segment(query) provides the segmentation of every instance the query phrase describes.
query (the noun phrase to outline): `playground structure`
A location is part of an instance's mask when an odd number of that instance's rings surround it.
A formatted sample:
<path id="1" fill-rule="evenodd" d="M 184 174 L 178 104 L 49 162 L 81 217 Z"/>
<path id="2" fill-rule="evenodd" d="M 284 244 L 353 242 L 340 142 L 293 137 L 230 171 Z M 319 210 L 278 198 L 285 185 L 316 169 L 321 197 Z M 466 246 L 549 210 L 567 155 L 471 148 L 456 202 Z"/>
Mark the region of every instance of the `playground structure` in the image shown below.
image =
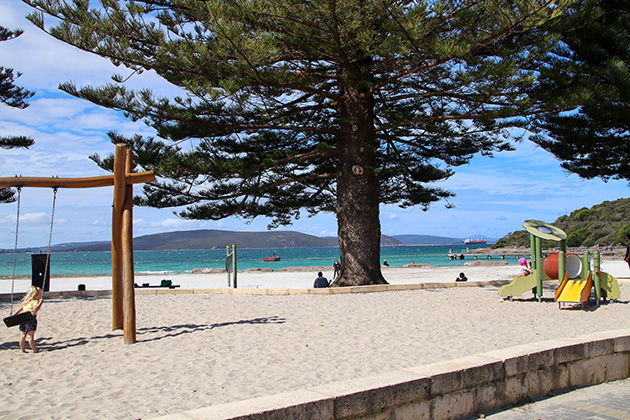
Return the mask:
<path id="1" fill-rule="evenodd" d="M 123 329 L 124 344 L 136 343 L 136 323 L 133 252 L 133 184 L 151 182 L 155 180 L 155 176 L 152 171 L 137 173 L 132 173 L 133 163 L 133 153 L 123 144 L 116 144 L 113 175 L 83 178 L 60 178 L 24 177 L 18 176 L 6 178 L 0 178 L 0 187 L 14 187 L 19 188 L 26 187 L 53 188 L 54 192 L 59 188 L 91 188 L 109 186 L 114 186 L 112 221 L 112 318 L 113 330 Z"/>
<path id="2" fill-rule="evenodd" d="M 518 276 L 510 283 L 500 288 L 499 295 L 512 301 L 514 296 L 519 296 L 531 289 L 540 303 L 543 292 L 543 281 L 553 280 L 557 279 L 561 282 L 555 292 L 555 300 L 560 306 L 569 303 L 584 305 L 590 298 L 593 287 L 596 301 L 599 306 L 602 299 L 616 300 L 620 298 L 620 291 L 617 279 L 611 275 L 600 270 L 600 256 L 598 251 L 593 255 L 593 270 L 590 269 L 590 260 L 588 250 L 581 258 L 574 254 L 567 254 L 566 240 L 567 236 L 565 232 L 550 224 L 537 220 L 526 220 L 523 225 L 530 235 L 531 261 L 532 273 L 526 276 Z M 560 243 L 560 251 L 542 258 L 542 239 Z"/>

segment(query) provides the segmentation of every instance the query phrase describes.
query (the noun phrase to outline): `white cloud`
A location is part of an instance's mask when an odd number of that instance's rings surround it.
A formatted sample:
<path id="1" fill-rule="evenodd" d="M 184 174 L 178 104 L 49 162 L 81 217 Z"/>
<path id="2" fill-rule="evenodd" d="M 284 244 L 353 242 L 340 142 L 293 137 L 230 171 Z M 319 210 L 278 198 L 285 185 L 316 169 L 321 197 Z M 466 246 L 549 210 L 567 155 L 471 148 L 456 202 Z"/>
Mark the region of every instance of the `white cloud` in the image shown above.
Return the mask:
<path id="1" fill-rule="evenodd" d="M 50 215 L 43 212 L 37 212 L 35 213 L 26 213 L 20 214 L 20 225 L 33 225 L 50 224 Z M 10 215 L 2 219 L 6 222 L 8 222 L 11 224 L 16 224 L 17 215 Z"/>
<path id="2" fill-rule="evenodd" d="M 154 227 L 163 227 L 168 229 L 171 228 L 179 228 L 188 225 L 190 226 L 199 224 L 195 221 L 187 220 L 175 218 L 169 218 L 153 224 Z"/>

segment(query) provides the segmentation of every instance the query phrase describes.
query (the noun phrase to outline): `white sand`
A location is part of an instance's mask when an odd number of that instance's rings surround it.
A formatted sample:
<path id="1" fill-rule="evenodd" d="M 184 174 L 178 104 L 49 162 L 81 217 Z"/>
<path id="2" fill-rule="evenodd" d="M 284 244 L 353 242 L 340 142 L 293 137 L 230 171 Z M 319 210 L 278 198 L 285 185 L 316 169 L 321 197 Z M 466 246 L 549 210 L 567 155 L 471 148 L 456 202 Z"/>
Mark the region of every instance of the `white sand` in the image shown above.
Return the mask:
<path id="1" fill-rule="evenodd" d="M 18 328 L 0 328 L 0 418 L 21 419 L 37 417 L 55 419 L 138 419 L 308 387 L 548 339 L 578 336 L 598 331 L 630 327 L 630 284 L 621 282 L 621 301 L 583 310 L 572 309 L 559 310 L 556 303 L 547 299 L 540 303 L 527 299 L 511 302 L 500 299 L 496 287 L 470 287 L 359 294 L 276 296 L 192 294 L 137 295 L 138 343 L 124 346 L 121 331 L 111 332 L 111 298 L 48 298 L 40 314 L 37 338 L 40 354 L 22 354 L 17 350 Z M 311 286 L 313 273 L 252 273 L 242 276 L 242 284 L 263 287 Z M 384 274 L 391 284 L 418 281 L 452 281 L 460 269 L 388 269 Z M 464 270 L 470 280 L 494 280 L 514 274 L 515 266 L 506 267 L 468 267 Z M 210 282 L 215 275 L 171 276 L 173 281 L 187 287 L 197 281 Z M 630 272 L 624 262 L 606 262 L 603 270 L 622 278 Z M 70 290 L 76 290 L 76 283 L 96 284 L 100 278 L 72 278 Z M 556 285 L 546 285 L 544 297 L 551 298 Z M 0 312 L 8 313 L 8 301 L 0 302 Z M 146 277 L 141 282 L 159 283 L 159 278 Z M 216 275 L 224 285 L 227 281 L 225 275 Z M 51 284 L 61 284 L 61 278 Z"/>

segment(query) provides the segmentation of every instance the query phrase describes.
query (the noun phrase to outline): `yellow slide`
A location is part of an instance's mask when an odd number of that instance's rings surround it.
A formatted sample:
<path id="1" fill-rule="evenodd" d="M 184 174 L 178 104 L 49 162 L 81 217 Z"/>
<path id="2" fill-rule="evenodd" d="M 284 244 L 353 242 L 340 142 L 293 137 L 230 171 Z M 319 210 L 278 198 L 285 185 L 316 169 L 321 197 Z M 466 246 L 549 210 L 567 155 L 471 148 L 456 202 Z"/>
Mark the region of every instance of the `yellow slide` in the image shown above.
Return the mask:
<path id="1" fill-rule="evenodd" d="M 585 302 L 589 299 L 593 285 L 592 276 L 592 272 L 589 272 L 589 275 L 587 279 L 581 279 L 569 280 L 568 273 L 566 273 L 562 282 L 556 291 L 555 296 L 555 300 L 558 302 L 581 303 Z"/>

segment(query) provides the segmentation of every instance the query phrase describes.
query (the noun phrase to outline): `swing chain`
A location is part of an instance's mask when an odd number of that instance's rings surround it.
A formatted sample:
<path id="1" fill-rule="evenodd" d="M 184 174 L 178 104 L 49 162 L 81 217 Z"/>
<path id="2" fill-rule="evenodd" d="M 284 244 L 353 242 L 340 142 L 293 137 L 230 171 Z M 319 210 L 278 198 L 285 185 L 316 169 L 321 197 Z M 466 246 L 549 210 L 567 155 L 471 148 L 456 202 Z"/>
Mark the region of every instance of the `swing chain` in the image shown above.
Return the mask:
<path id="1" fill-rule="evenodd" d="M 42 291 L 46 289 L 46 280 L 48 277 L 50 261 L 50 252 L 53 232 L 54 220 L 56 204 L 57 192 L 59 187 L 53 187 L 53 201 L 51 214 L 51 218 L 49 238 L 45 266 L 43 282 L 42 287 Z"/>
<path id="2" fill-rule="evenodd" d="M 10 315 L 14 314 L 13 313 L 13 299 L 15 287 L 14 288 L 15 283 L 16 261 L 17 257 L 18 241 L 18 236 L 20 216 L 21 191 L 22 187 L 19 186 L 16 187 L 17 193 L 17 202 L 16 225 L 15 237 L 14 254 L 13 266 L 12 279 L 11 295 L 10 306 Z"/>

